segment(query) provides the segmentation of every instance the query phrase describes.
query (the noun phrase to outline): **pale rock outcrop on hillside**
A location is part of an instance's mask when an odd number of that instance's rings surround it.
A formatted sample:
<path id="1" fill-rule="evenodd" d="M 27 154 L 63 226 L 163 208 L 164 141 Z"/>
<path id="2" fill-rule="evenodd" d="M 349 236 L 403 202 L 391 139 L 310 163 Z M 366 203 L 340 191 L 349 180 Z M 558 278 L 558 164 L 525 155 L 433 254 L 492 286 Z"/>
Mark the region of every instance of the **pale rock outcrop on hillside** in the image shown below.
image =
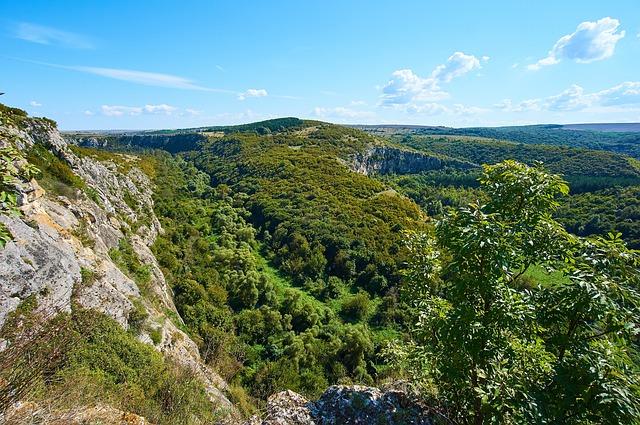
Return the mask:
<path id="1" fill-rule="evenodd" d="M 0 147 L 10 145 L 24 152 L 35 144 L 41 144 L 69 165 L 75 174 L 81 177 L 91 191 L 92 197 L 79 190 L 72 199 L 45 192 L 35 180 L 19 185 L 19 200 L 21 216 L 0 215 L 0 221 L 6 226 L 14 238 L 0 252 L 0 327 L 4 322 L 7 315 L 14 310 L 29 296 L 36 296 L 41 312 L 70 311 L 72 302 L 104 313 L 126 328 L 136 299 L 147 309 L 148 318 L 139 339 L 153 345 L 166 356 L 195 371 L 203 382 L 211 399 L 224 409 L 232 409 L 232 405 L 222 392 L 227 384 L 201 360 L 196 344 L 167 317 L 166 311 L 174 312 L 173 317 L 178 317 L 171 291 L 149 246 L 162 230 L 153 210 L 153 187 L 148 177 L 133 163 L 124 170 L 114 163 L 76 155 L 49 121 L 37 119 L 25 119 L 20 126 L 0 126 Z M 134 281 L 119 269 L 109 255 L 110 250 L 117 247 L 124 234 L 141 262 L 149 268 L 151 279 L 144 297 Z M 158 329 L 162 339 L 154 345 L 148 333 L 150 329 Z M 92 279 L 85 279 L 88 272 Z"/>
<path id="2" fill-rule="evenodd" d="M 345 425 L 374 424 L 397 425 L 430 425 L 434 423 L 434 413 L 417 399 L 409 395 L 408 391 L 397 389 L 382 390 L 377 388 L 356 385 L 350 386 L 336 385 L 328 388 L 317 401 L 309 401 L 299 394 L 292 391 L 285 391 L 272 395 L 268 400 L 266 412 L 263 418 L 253 417 L 244 425 Z"/>

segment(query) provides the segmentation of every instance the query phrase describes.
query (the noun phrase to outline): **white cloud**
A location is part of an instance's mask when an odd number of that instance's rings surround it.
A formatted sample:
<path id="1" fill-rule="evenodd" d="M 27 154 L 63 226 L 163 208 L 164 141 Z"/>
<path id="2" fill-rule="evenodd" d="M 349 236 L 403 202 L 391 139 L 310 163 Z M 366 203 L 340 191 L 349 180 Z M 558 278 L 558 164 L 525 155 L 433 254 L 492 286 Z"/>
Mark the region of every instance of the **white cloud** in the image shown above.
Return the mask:
<path id="1" fill-rule="evenodd" d="M 449 57 L 446 63 L 436 67 L 431 76 L 439 83 L 443 82 L 448 83 L 455 78 L 459 77 L 473 70 L 481 67 L 479 59 L 472 55 L 467 55 L 461 52 L 456 52 L 451 56 Z M 487 60 L 489 59 L 486 55 L 482 58 Z"/>
<path id="2" fill-rule="evenodd" d="M 32 100 L 29 104 L 34 107 L 38 107 L 42 106 L 42 104 L 34 100 Z"/>
<path id="3" fill-rule="evenodd" d="M 154 105 L 148 104 L 144 106 L 132 106 L 110 105 L 101 105 L 101 111 L 103 115 L 113 117 L 118 117 L 127 115 L 132 116 L 137 116 L 142 114 L 157 115 L 170 115 L 177 110 L 177 108 L 166 104 L 162 104 Z"/>
<path id="4" fill-rule="evenodd" d="M 350 106 L 363 106 L 368 104 L 364 101 L 360 100 L 354 100 L 350 102 Z"/>
<path id="5" fill-rule="evenodd" d="M 264 89 L 249 89 L 244 92 L 238 94 L 238 100 L 244 100 L 248 98 L 259 97 L 266 97 L 268 94 L 266 90 Z"/>
<path id="6" fill-rule="evenodd" d="M 93 111 L 89 110 L 85 110 L 84 113 L 85 116 L 92 116 L 96 114 Z"/>
<path id="7" fill-rule="evenodd" d="M 588 63 L 609 58 L 614 54 L 616 43 L 625 36 L 625 31 L 617 32 L 620 24 L 618 20 L 609 17 L 605 17 L 594 22 L 585 21 L 578 25 L 576 31 L 560 38 L 549 52 L 547 57 L 541 59 L 535 63 L 528 65 L 528 69 L 533 70 L 537 70 L 544 66 L 554 65 L 558 63 L 563 59 L 574 60 L 580 63 Z"/>
<path id="8" fill-rule="evenodd" d="M 432 100 L 440 100 L 448 97 L 448 93 L 439 88 L 437 81 L 433 77 L 426 78 L 422 78 L 417 75 L 410 69 L 402 69 L 393 72 L 392 77 L 382 89 L 382 104 L 386 106 L 400 105 Z"/>
<path id="9" fill-rule="evenodd" d="M 148 104 L 143 107 L 144 112 L 152 114 L 162 114 L 169 115 L 173 112 L 178 108 L 165 104 L 153 105 Z"/>
<path id="10" fill-rule="evenodd" d="M 461 52 L 456 52 L 450 56 L 445 64 L 438 65 L 432 72 L 429 77 L 423 78 L 414 73 L 411 69 L 403 69 L 392 72 L 392 77 L 382 89 L 381 104 L 385 106 L 393 106 L 404 105 L 411 109 L 418 109 L 431 108 L 427 105 L 419 105 L 420 103 L 431 102 L 448 98 L 449 94 L 441 88 L 441 84 L 449 82 L 475 69 L 481 68 L 480 60 L 474 56 L 465 54 Z M 488 60 L 488 57 L 483 57 L 483 60 Z"/>
<path id="11" fill-rule="evenodd" d="M 604 106 L 640 106 L 640 82 L 624 82 L 609 89 L 605 89 L 595 94 L 600 99 L 600 103 Z"/>
<path id="12" fill-rule="evenodd" d="M 14 31 L 14 37 L 20 39 L 38 44 L 49 45 L 57 45 L 65 47 L 81 49 L 93 49 L 95 45 L 87 38 L 78 34 L 61 30 L 54 28 L 30 23 L 22 22 L 17 25 Z"/>
<path id="13" fill-rule="evenodd" d="M 544 104 L 544 108 L 551 111 L 573 111 L 585 109 L 593 104 L 597 99 L 592 95 L 586 94 L 583 88 L 579 85 L 573 84 L 567 89 L 557 95 L 546 98 Z"/>
<path id="14" fill-rule="evenodd" d="M 141 107 L 134 107 L 114 105 L 102 105 L 101 110 L 103 115 L 113 117 L 117 117 L 125 115 L 140 115 L 144 109 Z"/>
<path id="15" fill-rule="evenodd" d="M 123 69 L 95 67 L 80 66 L 68 67 L 63 66 L 63 68 L 71 69 L 113 79 L 119 80 L 151 86 L 192 90 L 233 93 L 232 91 L 227 90 L 207 88 L 196 84 L 191 80 L 181 77 L 169 74 L 158 73 Z"/>
<path id="16" fill-rule="evenodd" d="M 115 68 L 110 68 L 86 66 L 70 66 L 32 60 L 20 59 L 26 62 L 62 69 L 82 72 L 112 79 L 150 86 L 191 90 L 196 90 L 210 92 L 215 92 L 233 94 L 238 94 L 235 91 L 202 86 L 189 79 L 174 75 L 161 73 Z"/>
<path id="17" fill-rule="evenodd" d="M 184 110 L 186 114 L 194 116 L 201 115 L 202 111 L 196 110 L 197 109 L 188 108 Z"/>
<path id="18" fill-rule="evenodd" d="M 218 70 L 222 72 L 226 72 L 225 68 L 220 65 L 216 64 L 218 65 L 215 65 L 215 66 Z"/>
<path id="19" fill-rule="evenodd" d="M 453 107 L 448 110 L 455 115 L 474 115 L 486 113 L 491 111 L 489 109 L 473 106 L 468 106 L 461 104 L 454 104 Z"/>
<path id="20" fill-rule="evenodd" d="M 441 104 L 432 102 L 430 103 L 419 103 L 421 104 L 412 103 L 407 105 L 399 106 L 395 108 L 401 110 L 410 114 L 417 114 L 434 115 L 446 113 L 449 111 L 447 107 Z"/>
<path id="21" fill-rule="evenodd" d="M 375 116 L 375 113 L 368 111 L 362 111 L 344 107 L 324 108 L 326 107 L 315 107 L 313 113 L 313 115 L 322 119 L 338 119 L 342 120 L 349 119 L 360 119 L 371 118 Z"/>
<path id="22" fill-rule="evenodd" d="M 640 82 L 624 82 L 613 87 L 592 93 L 588 93 L 580 86 L 574 84 L 559 94 L 544 98 L 528 99 L 515 104 L 509 99 L 504 100 L 498 104 L 494 105 L 497 108 L 509 112 L 542 111 L 550 111 L 555 112 L 589 110 L 589 109 L 610 110 L 615 109 L 617 110 L 640 109 Z"/>

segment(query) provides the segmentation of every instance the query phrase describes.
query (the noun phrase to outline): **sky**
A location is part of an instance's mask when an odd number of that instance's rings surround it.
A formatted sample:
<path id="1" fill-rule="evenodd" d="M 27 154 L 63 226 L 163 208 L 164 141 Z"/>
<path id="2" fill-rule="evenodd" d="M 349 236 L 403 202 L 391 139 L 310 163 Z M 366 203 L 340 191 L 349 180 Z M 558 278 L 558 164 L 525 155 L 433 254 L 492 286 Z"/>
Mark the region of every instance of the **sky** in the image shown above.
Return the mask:
<path id="1" fill-rule="evenodd" d="M 355 124 L 412 124 L 463 127 L 543 123 L 640 122 L 640 4 L 639 0 L 523 1 L 355 1 L 278 1 L 18 1 L 0 0 L 0 85 L 0 102 L 27 110 L 31 115 L 51 117 L 65 130 L 177 128 L 244 123 L 285 116 Z"/>

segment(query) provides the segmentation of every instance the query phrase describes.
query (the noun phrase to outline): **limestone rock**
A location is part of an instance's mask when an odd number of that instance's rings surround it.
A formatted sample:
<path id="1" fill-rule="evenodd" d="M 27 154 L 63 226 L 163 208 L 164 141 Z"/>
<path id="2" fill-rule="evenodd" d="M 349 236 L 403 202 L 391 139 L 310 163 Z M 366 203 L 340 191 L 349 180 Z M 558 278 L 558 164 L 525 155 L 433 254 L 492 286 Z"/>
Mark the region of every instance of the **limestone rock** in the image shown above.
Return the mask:
<path id="1" fill-rule="evenodd" d="M 226 384 L 218 375 L 201 361 L 196 344 L 167 317 L 166 311 L 179 318 L 173 300 L 171 291 L 150 248 L 162 229 L 153 209 L 153 186 L 148 177 L 135 166 L 135 157 L 122 155 L 127 167 L 119 167 L 111 161 L 99 161 L 91 157 L 75 155 L 56 129 L 47 120 L 25 119 L 20 128 L 0 125 L 0 147 L 9 144 L 18 149 L 27 149 L 37 143 L 45 147 L 66 163 L 86 184 L 87 190 L 77 192 L 72 199 L 47 193 L 34 181 L 21 183 L 18 188 L 21 216 L 0 215 L 0 220 L 14 237 L 0 252 L 0 328 L 8 315 L 28 296 L 36 296 L 40 312 L 70 311 L 72 301 L 110 316 L 124 328 L 128 328 L 128 318 L 133 306 L 133 300 L 138 300 L 147 311 L 148 318 L 143 329 L 161 329 L 161 339 L 156 345 L 144 330 L 139 339 L 152 345 L 167 357 L 194 371 L 203 383 L 211 400 L 223 409 L 233 410 L 233 406 L 223 394 Z M 136 283 L 115 265 L 109 251 L 118 247 L 119 241 L 126 237 L 141 263 L 149 268 L 151 278 L 144 298 Z"/>
<path id="2" fill-rule="evenodd" d="M 352 163 L 348 164 L 353 171 L 366 175 L 381 174 L 400 174 L 417 173 L 430 170 L 434 170 L 443 168 L 447 166 L 464 169 L 475 167 L 476 165 L 465 161 L 450 159 L 442 159 L 436 156 L 417 151 L 384 146 L 372 146 L 363 152 L 355 155 L 352 159 Z"/>
<path id="3" fill-rule="evenodd" d="M 330 386 L 317 401 L 311 402 L 295 392 L 289 391 L 281 392 L 271 396 L 268 400 L 266 413 L 263 419 L 256 417 L 251 418 L 245 425 L 355 425 L 376 424 L 399 425 L 433 425 L 433 417 L 429 409 L 406 392 L 401 390 L 381 390 L 377 388 L 354 385 L 354 386 Z"/>

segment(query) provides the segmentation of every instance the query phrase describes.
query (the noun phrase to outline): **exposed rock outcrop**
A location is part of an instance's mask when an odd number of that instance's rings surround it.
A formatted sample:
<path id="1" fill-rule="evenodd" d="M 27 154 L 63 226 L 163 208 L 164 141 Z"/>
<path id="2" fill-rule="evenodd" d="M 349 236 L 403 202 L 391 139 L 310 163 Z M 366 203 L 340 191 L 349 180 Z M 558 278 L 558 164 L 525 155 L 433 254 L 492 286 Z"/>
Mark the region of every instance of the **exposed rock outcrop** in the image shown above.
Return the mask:
<path id="1" fill-rule="evenodd" d="M 389 390 L 383 391 L 377 388 L 357 386 L 330 386 L 317 401 L 311 402 L 295 392 L 289 391 L 280 392 L 271 396 L 268 401 L 266 413 L 263 419 L 254 416 L 246 425 L 344 425 L 368 424 L 407 425 L 411 424 L 420 425 L 429 425 L 433 423 L 433 415 L 428 408 L 404 391 L 398 390 Z"/>
<path id="2" fill-rule="evenodd" d="M 196 344 L 166 315 L 167 310 L 179 318 L 168 286 L 150 247 L 162 229 L 153 209 L 153 186 L 148 177 L 135 166 L 135 157 L 125 158 L 127 167 L 123 167 L 110 161 L 98 161 L 92 157 L 75 155 L 52 123 L 47 120 L 24 118 L 18 126 L 0 124 L 0 147 L 12 146 L 25 152 L 35 144 L 43 146 L 71 167 L 73 173 L 82 179 L 87 190 L 79 190 L 71 197 L 45 192 L 35 180 L 18 184 L 20 216 L 0 215 L 0 222 L 6 226 L 13 238 L 0 252 L 0 328 L 8 315 L 30 296 L 36 296 L 40 312 L 70 311 L 73 302 L 106 314 L 126 328 L 135 302 L 147 309 L 147 317 L 138 339 L 152 345 L 166 356 L 194 371 L 203 382 L 211 400 L 224 409 L 232 409 L 232 405 L 222 392 L 227 384 L 201 361 Z M 148 268 L 150 276 L 149 283 L 142 288 L 121 270 L 111 257 L 110 250 L 117 249 L 122 239 L 127 240 L 138 260 Z M 152 329 L 162 337 L 154 343 L 150 335 Z"/>
<path id="3" fill-rule="evenodd" d="M 350 165 L 351 169 L 359 173 L 366 175 L 381 174 L 402 174 L 419 173 L 425 171 L 441 169 L 445 167 L 450 167 L 462 169 L 467 169 L 476 166 L 474 164 L 450 158 L 443 158 L 416 151 L 385 146 L 371 146 L 365 151 L 354 156 Z"/>

